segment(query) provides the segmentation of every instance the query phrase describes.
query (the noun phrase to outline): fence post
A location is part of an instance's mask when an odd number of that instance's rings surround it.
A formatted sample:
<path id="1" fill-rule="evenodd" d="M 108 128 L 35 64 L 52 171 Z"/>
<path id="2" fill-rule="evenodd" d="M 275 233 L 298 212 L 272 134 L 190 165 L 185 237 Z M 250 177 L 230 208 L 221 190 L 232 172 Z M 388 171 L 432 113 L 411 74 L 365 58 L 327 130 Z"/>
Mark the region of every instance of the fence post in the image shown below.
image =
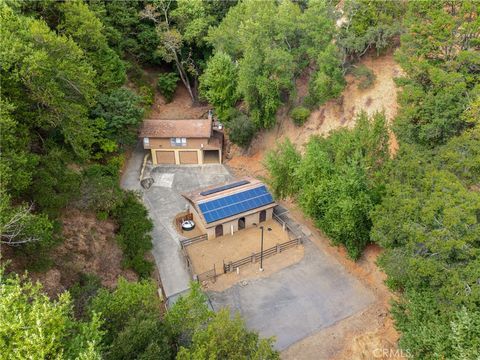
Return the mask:
<path id="1" fill-rule="evenodd" d="M 276 246 L 276 252 L 277 254 L 281 252 L 281 248 L 280 244 L 277 243 Z"/>
<path id="2" fill-rule="evenodd" d="M 256 257 L 254 252 L 252 252 L 251 257 L 251 263 L 255 263 L 256 261 Z"/>
<path id="3" fill-rule="evenodd" d="M 229 262 L 228 267 L 228 271 L 231 272 L 233 271 L 233 266 L 232 262 Z"/>

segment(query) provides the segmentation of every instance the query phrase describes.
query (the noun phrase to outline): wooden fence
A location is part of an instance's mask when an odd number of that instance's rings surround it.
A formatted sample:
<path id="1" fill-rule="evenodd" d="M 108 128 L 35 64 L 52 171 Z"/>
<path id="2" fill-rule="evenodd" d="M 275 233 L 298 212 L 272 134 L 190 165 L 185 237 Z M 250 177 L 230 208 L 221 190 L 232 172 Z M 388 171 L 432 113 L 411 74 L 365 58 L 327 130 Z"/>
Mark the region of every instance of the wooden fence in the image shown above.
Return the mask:
<path id="1" fill-rule="evenodd" d="M 184 248 L 190 245 L 203 241 L 207 240 L 208 238 L 207 234 L 204 234 L 191 238 L 180 240 L 181 247 Z"/>
<path id="2" fill-rule="evenodd" d="M 200 274 L 196 274 L 196 278 L 198 282 L 208 281 L 209 280 L 213 280 L 213 282 L 215 282 L 217 274 L 216 273 L 215 263 L 212 269 Z"/>
<path id="3" fill-rule="evenodd" d="M 231 272 L 240 267 L 249 264 L 259 262 L 262 256 L 261 252 L 253 253 L 249 256 L 238 260 L 233 262 L 223 263 L 224 273 Z M 302 237 L 297 238 L 293 239 L 270 248 L 263 251 L 263 259 L 264 259 L 279 253 L 293 246 L 298 245 L 302 243 Z"/>

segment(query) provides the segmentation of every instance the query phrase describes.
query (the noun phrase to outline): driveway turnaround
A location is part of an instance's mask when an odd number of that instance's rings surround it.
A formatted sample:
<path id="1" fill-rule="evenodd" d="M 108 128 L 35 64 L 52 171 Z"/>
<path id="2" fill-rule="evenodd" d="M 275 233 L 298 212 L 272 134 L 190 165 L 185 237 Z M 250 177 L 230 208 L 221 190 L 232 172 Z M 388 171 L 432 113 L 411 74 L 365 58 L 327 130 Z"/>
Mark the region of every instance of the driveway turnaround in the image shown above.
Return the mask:
<path id="1" fill-rule="evenodd" d="M 153 248 L 152 252 L 159 271 L 162 283 L 167 299 L 188 289 L 191 278 L 182 255 L 179 240 L 184 238 L 175 230 L 174 221 L 175 215 L 187 209 L 187 201 L 179 194 L 203 187 L 231 180 L 232 176 L 224 166 L 220 164 L 196 165 L 164 166 L 153 167 L 150 171 L 150 175 L 155 181 L 147 191 L 140 186 L 139 176 L 143 158 L 143 149 L 137 147 L 129 162 L 122 178 L 122 187 L 133 190 L 141 190 L 144 201 L 154 225 L 152 236 Z"/>
<path id="2" fill-rule="evenodd" d="M 323 252 L 306 238 L 305 243 L 305 255 L 301 261 L 274 274 L 267 278 L 256 279 L 240 283 L 222 292 L 208 292 L 209 297 L 215 311 L 228 305 L 232 312 L 239 311 L 246 321 L 248 327 L 256 330 L 264 337 L 276 336 L 275 347 L 279 350 L 283 350 L 298 341 L 312 334 L 360 311 L 365 308 L 374 301 L 374 295 L 358 281 L 346 272 L 341 264 Z"/>

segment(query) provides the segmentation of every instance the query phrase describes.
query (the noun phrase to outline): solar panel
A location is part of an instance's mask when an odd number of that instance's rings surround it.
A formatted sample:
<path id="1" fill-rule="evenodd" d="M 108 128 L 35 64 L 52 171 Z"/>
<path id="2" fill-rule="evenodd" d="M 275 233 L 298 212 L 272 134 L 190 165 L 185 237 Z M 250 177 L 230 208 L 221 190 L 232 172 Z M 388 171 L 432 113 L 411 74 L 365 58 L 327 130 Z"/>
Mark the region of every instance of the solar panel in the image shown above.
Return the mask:
<path id="1" fill-rule="evenodd" d="M 249 184 L 250 182 L 246 180 L 241 180 L 243 181 L 234 182 L 236 183 L 227 184 L 223 186 L 208 190 L 201 192 L 200 191 L 200 195 L 205 196 L 209 195 L 226 190 L 244 185 Z"/>
<path id="2" fill-rule="evenodd" d="M 222 219 L 263 206 L 273 202 L 273 198 L 264 185 L 253 189 L 248 190 L 199 204 L 199 207 L 203 214 L 207 223 L 210 223 Z"/>

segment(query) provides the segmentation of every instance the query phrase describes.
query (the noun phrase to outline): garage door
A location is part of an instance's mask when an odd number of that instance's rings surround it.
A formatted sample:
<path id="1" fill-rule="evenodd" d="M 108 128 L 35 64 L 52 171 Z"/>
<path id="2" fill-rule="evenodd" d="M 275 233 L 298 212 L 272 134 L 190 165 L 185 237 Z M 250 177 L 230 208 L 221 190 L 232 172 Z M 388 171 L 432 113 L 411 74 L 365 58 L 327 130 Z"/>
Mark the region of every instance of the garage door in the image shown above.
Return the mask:
<path id="1" fill-rule="evenodd" d="M 175 156 L 174 151 L 156 151 L 157 164 L 175 164 Z"/>
<path id="2" fill-rule="evenodd" d="M 183 164 L 197 164 L 198 162 L 198 155 L 197 151 L 180 151 L 179 153 L 180 163 Z"/>

